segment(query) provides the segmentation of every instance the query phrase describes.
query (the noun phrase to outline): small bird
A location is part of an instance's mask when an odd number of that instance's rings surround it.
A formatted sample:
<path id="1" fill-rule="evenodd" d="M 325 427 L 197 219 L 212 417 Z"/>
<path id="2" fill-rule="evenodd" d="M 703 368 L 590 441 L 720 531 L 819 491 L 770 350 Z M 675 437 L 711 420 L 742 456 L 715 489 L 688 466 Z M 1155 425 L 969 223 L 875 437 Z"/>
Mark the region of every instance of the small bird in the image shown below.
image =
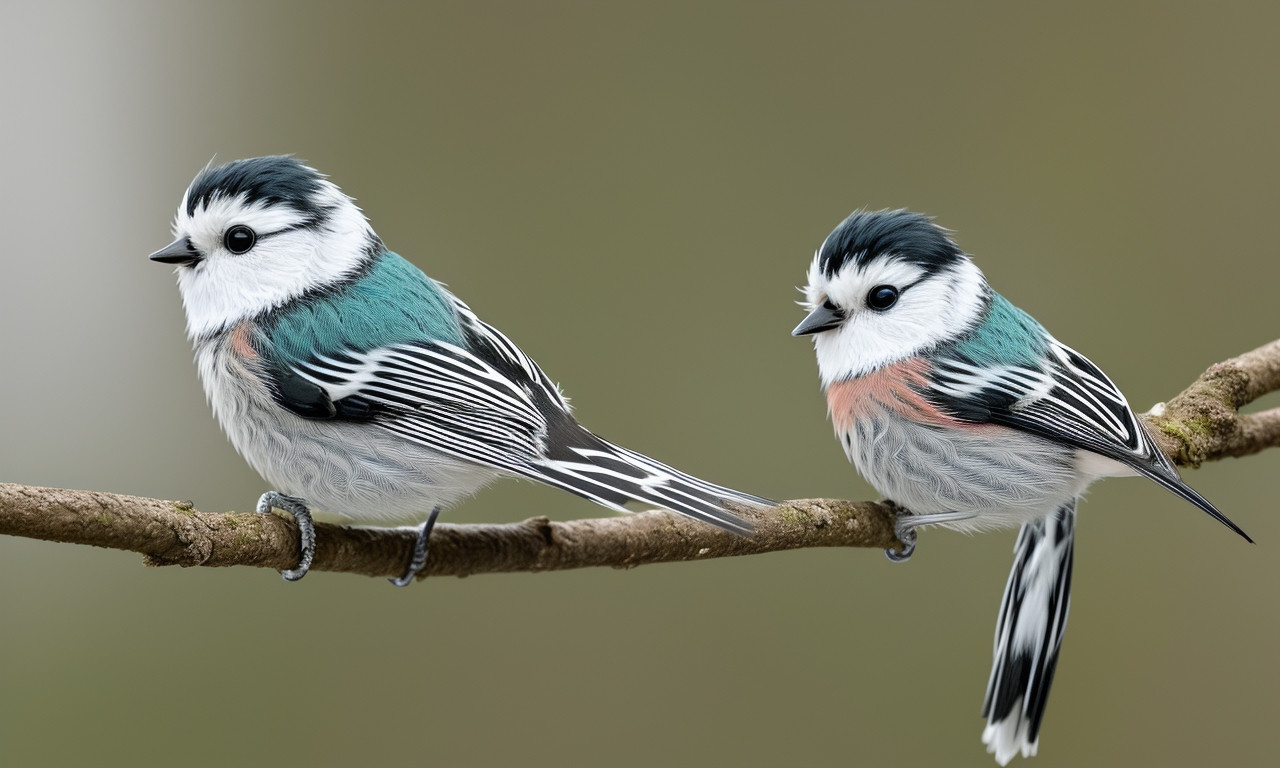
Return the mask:
<path id="1" fill-rule="evenodd" d="M 1191 502 L 1250 542 L 1244 532 L 1181 480 L 1173 464 L 1160 452 L 1115 385 L 1091 361 L 1055 339 L 1037 321 L 990 288 L 978 267 L 931 218 L 904 210 L 852 213 L 824 240 L 810 264 L 804 304 L 809 313 L 792 334 L 813 336 L 819 372 L 837 437 L 859 472 L 881 493 L 906 510 L 898 517 L 897 532 L 906 549 L 886 552 L 893 561 L 910 557 L 919 526 L 940 525 L 967 532 L 1021 525 L 996 628 L 993 665 L 982 713 L 988 721 L 982 740 L 1003 766 L 1020 750 L 1024 758 L 1034 755 L 1068 614 L 1076 507 L 1082 492 L 1097 478 L 1139 474 Z"/>
<path id="2" fill-rule="evenodd" d="M 503 475 L 537 480 L 622 512 L 628 500 L 659 506 L 746 536 L 752 526 L 731 511 L 734 506 L 757 508 L 773 505 L 768 500 L 708 483 L 597 437 L 575 422 L 566 399 L 536 363 L 499 331 L 478 319 L 468 306 L 405 259 L 385 247 L 353 200 L 317 171 L 286 155 L 241 160 L 202 170 L 187 188 L 173 224 L 174 242 L 150 255 L 150 260 L 174 265 L 200 377 L 215 415 L 238 452 L 277 489 L 261 495 L 256 511 L 286 510 L 296 517 L 303 540 L 299 567 L 281 572 L 290 581 L 304 577 L 315 553 L 311 507 L 354 522 L 388 525 L 420 522 L 414 554 L 405 574 L 391 582 L 404 587 L 426 564 L 428 537 L 440 511 Z"/>

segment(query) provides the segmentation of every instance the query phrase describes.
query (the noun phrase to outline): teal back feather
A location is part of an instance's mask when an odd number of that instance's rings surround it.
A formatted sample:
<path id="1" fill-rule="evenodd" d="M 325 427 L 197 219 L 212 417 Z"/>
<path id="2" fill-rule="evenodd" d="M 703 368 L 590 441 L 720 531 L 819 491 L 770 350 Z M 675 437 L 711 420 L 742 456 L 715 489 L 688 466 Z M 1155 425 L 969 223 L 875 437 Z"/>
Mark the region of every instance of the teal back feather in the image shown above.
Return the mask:
<path id="1" fill-rule="evenodd" d="M 336 354 L 344 350 L 364 351 L 383 346 L 422 341 L 440 341 L 457 345 L 463 345 L 463 336 L 456 311 L 444 290 L 415 266 L 393 252 L 381 251 L 359 277 L 319 293 L 296 299 L 277 310 L 258 325 L 259 351 L 286 363 L 306 360 L 316 354 Z"/>
<path id="2" fill-rule="evenodd" d="M 957 341 L 955 348 L 961 355 L 979 365 L 1018 365 L 1037 366 L 1048 352 L 1050 335 L 1035 319 L 1012 304 L 1000 294 L 994 292 L 984 317 L 972 330 Z"/>

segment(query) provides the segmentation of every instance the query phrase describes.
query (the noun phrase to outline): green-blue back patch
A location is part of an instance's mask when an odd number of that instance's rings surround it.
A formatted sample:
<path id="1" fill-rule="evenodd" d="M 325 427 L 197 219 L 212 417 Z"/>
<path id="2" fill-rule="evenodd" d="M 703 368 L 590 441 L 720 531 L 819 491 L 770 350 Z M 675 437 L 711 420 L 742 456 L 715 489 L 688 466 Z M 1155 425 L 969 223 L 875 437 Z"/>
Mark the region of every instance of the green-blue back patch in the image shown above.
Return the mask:
<path id="1" fill-rule="evenodd" d="M 957 342 L 955 348 L 961 355 L 979 365 L 1018 365 L 1035 366 L 1048 352 L 1048 333 L 1035 319 L 1012 304 L 1000 294 L 994 292 L 986 314 L 976 327 Z"/>
<path id="2" fill-rule="evenodd" d="M 463 343 L 459 320 L 450 300 L 439 286 L 415 266 L 393 252 L 384 251 L 374 257 L 372 262 L 360 276 L 335 287 L 297 299 L 282 307 L 260 324 L 258 333 L 267 343 L 268 351 L 259 347 L 259 352 L 287 363 L 301 362 L 317 354 L 331 355 L 346 350 L 361 352 L 384 346 L 423 341 L 439 341 L 459 345 Z"/>

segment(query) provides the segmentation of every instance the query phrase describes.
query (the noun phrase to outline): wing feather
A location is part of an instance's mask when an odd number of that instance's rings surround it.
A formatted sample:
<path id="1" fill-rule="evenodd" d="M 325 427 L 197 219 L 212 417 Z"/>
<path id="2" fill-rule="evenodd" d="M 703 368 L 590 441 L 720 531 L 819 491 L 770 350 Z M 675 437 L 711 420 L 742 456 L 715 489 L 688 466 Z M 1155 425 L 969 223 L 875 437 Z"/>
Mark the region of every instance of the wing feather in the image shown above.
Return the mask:
<path id="1" fill-rule="evenodd" d="M 404 343 L 363 350 L 346 349 L 270 371 L 281 405 L 306 418 L 343 418 L 350 413 L 403 439 L 441 453 L 553 485 L 610 508 L 625 512 L 624 504 L 632 500 L 664 507 L 739 533 L 749 533 L 751 526 L 728 510 L 730 505 L 761 506 L 772 502 L 703 481 L 647 457 L 605 442 L 576 423 L 562 394 L 535 363 L 499 331 L 478 320 L 463 303 L 456 302 L 466 345 L 440 341 Z M 287 393 L 281 390 L 280 382 L 296 382 Z"/>
<path id="2" fill-rule="evenodd" d="M 527 393 L 484 361 L 461 347 L 439 341 L 374 349 L 364 353 L 344 350 L 343 356 L 352 362 L 333 364 L 319 357 L 295 366 L 296 373 L 335 395 L 357 394 L 380 409 L 373 423 L 406 439 L 444 453 L 508 469 L 538 457 L 548 429 L 547 418 L 532 403 Z"/>
<path id="3" fill-rule="evenodd" d="M 932 390 L 921 394 L 933 399 L 940 408 L 961 420 L 1005 426 L 1088 451 L 1124 464 L 1205 511 L 1244 538 L 1253 541 L 1240 528 L 1181 480 L 1174 465 L 1158 448 L 1119 390 L 1094 363 L 1055 339 L 1048 338 L 1048 354 L 1042 365 L 981 366 L 959 356 L 939 355 L 932 377 Z"/>

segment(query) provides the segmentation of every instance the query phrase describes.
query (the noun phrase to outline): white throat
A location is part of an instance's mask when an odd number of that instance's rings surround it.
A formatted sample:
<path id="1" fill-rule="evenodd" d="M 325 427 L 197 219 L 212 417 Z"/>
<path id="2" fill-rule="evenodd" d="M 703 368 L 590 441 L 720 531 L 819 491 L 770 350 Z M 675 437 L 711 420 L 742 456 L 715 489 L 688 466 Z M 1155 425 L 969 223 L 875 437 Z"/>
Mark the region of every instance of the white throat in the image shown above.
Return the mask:
<path id="1" fill-rule="evenodd" d="M 842 380 L 863 376 L 913 356 L 945 340 L 959 336 L 980 320 L 989 290 L 980 269 L 966 257 L 944 270 L 926 278 L 921 267 L 899 261 L 873 261 L 863 269 L 852 265 L 829 280 L 823 275 L 816 259 L 810 269 L 807 297 L 811 309 L 829 296 L 846 311 L 847 319 L 838 327 L 814 335 L 815 351 L 823 387 Z M 911 285 L 893 308 L 879 313 L 862 305 L 863 297 L 875 286 L 884 284 Z"/>
<path id="2" fill-rule="evenodd" d="M 359 269 L 367 258 L 367 248 L 374 234 L 361 212 L 337 187 L 325 181 L 315 201 L 329 209 L 321 223 L 309 227 L 305 216 L 288 205 L 246 204 L 243 198 L 216 198 L 187 216 L 185 197 L 174 225 L 174 235 L 188 237 L 205 258 L 193 267 L 180 266 L 175 270 L 186 313 L 188 337 L 195 339 L 229 329 L 243 319 L 265 313 L 309 291 L 337 282 Z M 222 239 L 226 229 L 239 223 L 248 226 L 259 236 L 253 248 L 244 254 L 232 254 L 223 247 Z"/>

